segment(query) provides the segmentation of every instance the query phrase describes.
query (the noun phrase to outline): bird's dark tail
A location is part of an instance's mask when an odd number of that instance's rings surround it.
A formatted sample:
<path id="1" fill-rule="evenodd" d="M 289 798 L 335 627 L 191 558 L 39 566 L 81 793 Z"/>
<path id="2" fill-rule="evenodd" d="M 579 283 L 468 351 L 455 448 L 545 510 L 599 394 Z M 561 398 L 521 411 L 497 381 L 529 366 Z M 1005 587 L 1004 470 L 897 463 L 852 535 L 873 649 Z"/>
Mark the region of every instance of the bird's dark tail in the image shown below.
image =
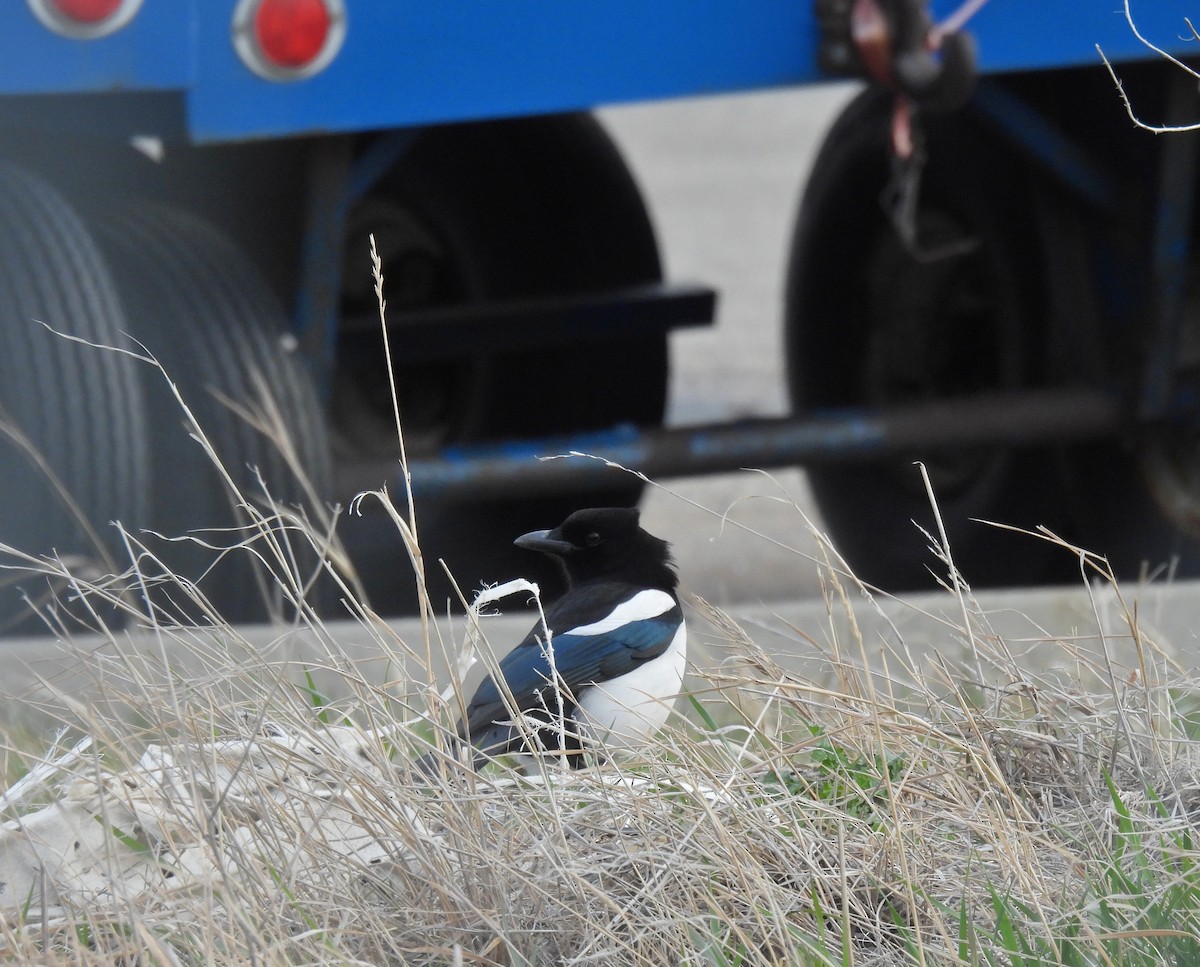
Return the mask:
<path id="1" fill-rule="evenodd" d="M 530 745 L 546 754 L 566 757 L 566 761 L 573 769 L 584 765 L 584 738 L 573 730 L 567 732 L 549 727 L 532 732 L 512 723 L 495 722 L 468 740 L 461 732 L 449 740 L 444 749 L 428 751 L 414 761 L 413 768 L 416 775 L 428 781 L 443 773 L 456 774 L 462 771 L 469 760 L 471 770 L 478 772 L 487 764 L 499 757 L 527 752 Z"/>
<path id="2" fill-rule="evenodd" d="M 412 765 L 412 771 L 416 777 L 427 781 L 435 776 L 440 770 L 443 759 L 436 751 L 430 751 L 417 758 Z"/>
<path id="3" fill-rule="evenodd" d="M 465 753 L 470 743 L 460 735 L 448 736 L 439 748 L 431 749 L 416 758 L 412 764 L 413 773 L 419 778 L 428 781 L 443 773 L 453 775 L 462 771 L 464 762 L 469 760 Z M 471 759 L 476 770 L 480 767 L 480 757 L 476 756 Z"/>
<path id="4" fill-rule="evenodd" d="M 427 781 L 440 774 L 445 770 L 452 774 L 463 771 L 466 762 L 470 762 L 469 768 L 477 772 L 497 757 L 508 754 L 520 747 L 519 734 L 514 726 L 507 724 L 494 724 L 471 742 L 460 735 L 452 739 L 444 750 L 431 750 L 418 757 L 413 764 L 414 773 Z"/>

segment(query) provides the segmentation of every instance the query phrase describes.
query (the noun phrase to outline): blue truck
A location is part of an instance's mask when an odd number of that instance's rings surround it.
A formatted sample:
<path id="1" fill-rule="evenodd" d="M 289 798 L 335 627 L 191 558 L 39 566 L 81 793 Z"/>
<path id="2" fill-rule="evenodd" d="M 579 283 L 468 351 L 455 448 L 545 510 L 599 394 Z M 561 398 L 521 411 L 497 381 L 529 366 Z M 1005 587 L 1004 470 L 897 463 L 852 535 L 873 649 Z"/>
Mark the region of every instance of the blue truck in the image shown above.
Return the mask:
<path id="1" fill-rule="evenodd" d="M 1132 123 L 1120 93 L 1146 118 L 1172 125 L 1200 119 L 1196 78 L 1166 57 L 1200 52 L 1183 0 L 1119 6 L 1086 0 L 953 0 L 503 0 L 15 0 L 0 17 L 0 536 L 5 549 L 5 628 L 54 590 L 24 555 L 54 555 L 91 577 L 128 571 L 131 549 L 111 521 L 137 536 L 141 575 L 170 571 L 197 584 L 213 608 L 238 621 L 270 616 L 272 590 L 219 550 L 243 538 L 230 487 L 252 501 L 260 490 L 313 513 L 383 484 L 416 496 L 428 561 L 443 555 L 464 587 L 511 572 L 499 555 L 511 537 L 583 504 L 636 502 L 638 479 L 596 460 L 537 461 L 536 456 L 580 450 L 659 476 L 804 463 L 833 538 L 864 579 L 892 591 L 929 582 L 927 541 L 912 522 L 932 524 L 917 459 L 926 465 L 960 569 L 981 585 L 1069 579 L 1080 567 L 1072 554 L 977 523 L 981 519 L 1049 530 L 1106 555 L 1118 574 L 1200 572 L 1200 273 L 1194 254 L 1197 134 L 1153 135 Z M 791 416 L 699 427 L 662 428 L 671 329 L 713 322 L 716 292 L 666 281 L 647 209 L 616 147 L 590 111 L 600 105 L 859 79 L 865 87 L 828 132 L 797 212 L 784 311 Z M 408 606 L 405 554 L 388 520 L 367 515 L 338 524 L 350 564 L 380 611 Z M 403 416 L 410 476 L 399 473 L 388 364 L 368 261 L 368 234 L 375 235 L 386 285 L 388 350 Z M 177 395 L 188 404 L 205 439 L 189 437 Z M 155 607 L 187 609 L 165 592 Z"/>

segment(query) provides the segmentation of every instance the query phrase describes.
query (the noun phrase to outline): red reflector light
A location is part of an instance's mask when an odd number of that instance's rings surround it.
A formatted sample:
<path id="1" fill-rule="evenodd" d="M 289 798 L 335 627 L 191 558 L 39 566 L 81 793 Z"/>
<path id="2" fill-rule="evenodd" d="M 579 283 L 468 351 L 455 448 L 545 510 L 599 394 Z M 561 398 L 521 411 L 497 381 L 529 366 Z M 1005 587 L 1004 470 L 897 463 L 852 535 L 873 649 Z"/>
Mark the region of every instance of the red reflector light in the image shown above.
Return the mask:
<path id="1" fill-rule="evenodd" d="M 58 10 L 63 16 L 80 23 L 89 24 L 97 24 L 111 17 L 121 7 L 121 0 L 50 0 L 51 6 Z"/>
<path id="2" fill-rule="evenodd" d="M 71 37 L 81 39 L 92 39 L 110 34 L 130 22 L 143 0 L 27 0 L 31 9 L 41 22 L 56 32 Z"/>
<path id="3" fill-rule="evenodd" d="M 291 80 L 310 76 L 325 67 L 337 53 L 345 34 L 345 13 L 342 0 L 240 0 L 233 22 L 234 43 L 244 63 L 261 76 L 276 80 Z"/>
<path id="4" fill-rule="evenodd" d="M 254 32 L 260 48 L 268 59 L 281 67 L 292 68 L 302 67 L 317 57 L 327 41 L 331 25 L 330 13 L 321 0 L 262 0 L 254 19 Z"/>

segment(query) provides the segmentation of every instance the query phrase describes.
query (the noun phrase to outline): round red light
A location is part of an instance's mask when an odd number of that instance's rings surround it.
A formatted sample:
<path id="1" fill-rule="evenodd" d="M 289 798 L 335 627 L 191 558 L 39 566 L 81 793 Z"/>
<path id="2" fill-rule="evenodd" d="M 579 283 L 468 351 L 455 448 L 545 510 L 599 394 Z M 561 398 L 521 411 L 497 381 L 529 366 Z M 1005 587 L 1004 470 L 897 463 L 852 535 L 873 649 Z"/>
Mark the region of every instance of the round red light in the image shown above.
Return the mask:
<path id="1" fill-rule="evenodd" d="M 50 0 L 51 6 L 62 16 L 77 23 L 91 25 L 100 24 L 111 17 L 120 10 L 123 0 Z"/>
<path id="2" fill-rule="evenodd" d="M 30 10 L 43 25 L 59 35 L 78 40 L 92 40 L 108 36 L 128 25 L 134 18 L 142 4 L 143 0 L 27 0 Z"/>
<path id="3" fill-rule="evenodd" d="M 253 30 L 256 41 L 263 55 L 276 66 L 283 68 L 298 68 L 307 65 L 322 53 L 330 34 L 333 19 L 324 0 L 262 0 L 253 17 Z"/>

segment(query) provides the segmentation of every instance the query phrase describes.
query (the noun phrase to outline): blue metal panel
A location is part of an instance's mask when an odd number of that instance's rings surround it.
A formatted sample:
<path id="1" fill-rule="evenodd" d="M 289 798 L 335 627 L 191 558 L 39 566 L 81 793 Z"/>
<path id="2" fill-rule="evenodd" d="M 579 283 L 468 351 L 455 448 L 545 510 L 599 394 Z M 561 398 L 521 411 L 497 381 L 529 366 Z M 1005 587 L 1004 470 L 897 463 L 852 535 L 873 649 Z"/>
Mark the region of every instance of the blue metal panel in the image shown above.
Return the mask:
<path id="1" fill-rule="evenodd" d="M 94 40 L 79 40 L 59 36 L 38 21 L 24 0 L 5 0 L 0 11 L 0 95 L 79 91 L 152 90 L 183 89 L 190 84 L 194 48 L 192 3 L 185 0 L 146 0 L 131 23 L 110 36 Z"/>
<path id="2" fill-rule="evenodd" d="M 513 0 L 509 2 L 393 0 L 389 2 L 347 4 L 348 28 L 344 49 L 325 72 L 305 82 L 281 85 L 257 78 L 239 62 L 228 43 L 228 19 L 206 17 L 201 27 L 202 63 L 192 103 L 192 128 L 200 139 L 311 129 L 371 128 L 493 116 L 561 111 L 620 101 L 793 83 L 814 79 L 815 26 L 807 3 L 790 0 L 662 0 Z"/>
<path id="3" fill-rule="evenodd" d="M 1156 56 L 1136 40 L 1125 17 L 1122 0 L 992 0 L 969 22 L 968 29 L 976 38 L 982 69 L 987 72 L 1052 68 L 1057 66 L 1102 65 L 1095 46 L 1100 45 L 1111 61 L 1150 58 Z M 1151 43 L 1180 55 L 1200 55 L 1200 45 L 1186 38 L 1186 18 L 1198 19 L 1196 0 L 1131 0 L 1131 11 L 1138 29 Z M 961 0 L 936 0 L 933 8 L 943 14 L 955 9 Z"/>
<path id="4" fill-rule="evenodd" d="M 199 140 L 266 135 L 305 130 L 338 130 L 406 125 L 504 115 L 552 112 L 619 102 L 807 83 L 820 80 L 815 63 L 816 26 L 807 0 L 567 0 L 466 0 L 350 2 L 346 46 L 327 71 L 307 81 L 282 85 L 257 78 L 238 61 L 227 40 L 231 2 L 207 4 L 200 34 L 201 63 L 191 103 L 191 128 Z M 1152 56 L 1133 36 L 1116 0 L 992 0 L 969 26 L 977 36 L 982 70 L 993 71 L 1099 63 L 1097 43 L 1115 60 Z M 1157 44 L 1183 51 L 1184 17 L 1195 13 L 1194 0 L 1157 0 L 1138 4 L 1138 24 Z M 956 8 L 960 0 L 938 0 L 934 9 L 942 15 Z"/>
<path id="5" fill-rule="evenodd" d="M 262 79 L 241 64 L 231 42 L 230 27 L 236 0 L 146 0 L 132 23 L 110 37 L 88 42 L 52 35 L 19 0 L 8 0 L 0 17 L 0 94 L 139 89 L 186 91 L 191 135 L 200 141 L 402 126 L 492 116 L 552 112 L 620 102 L 808 83 L 820 80 L 815 64 L 816 28 L 809 0 L 423 0 L 347 0 L 348 29 L 345 46 L 327 70 L 308 80 L 283 84 Z M 977 41 L 984 72 L 1099 63 L 1096 43 L 1117 60 L 1153 56 L 1134 39 L 1117 0 L 991 0 L 969 25 Z M 1183 40 L 1185 16 L 1196 15 L 1195 0 L 1137 0 L 1134 10 L 1140 29 L 1157 43 L 1183 53 L 1200 46 Z M 935 11 L 943 15 L 957 7 L 959 0 L 936 0 Z"/>

